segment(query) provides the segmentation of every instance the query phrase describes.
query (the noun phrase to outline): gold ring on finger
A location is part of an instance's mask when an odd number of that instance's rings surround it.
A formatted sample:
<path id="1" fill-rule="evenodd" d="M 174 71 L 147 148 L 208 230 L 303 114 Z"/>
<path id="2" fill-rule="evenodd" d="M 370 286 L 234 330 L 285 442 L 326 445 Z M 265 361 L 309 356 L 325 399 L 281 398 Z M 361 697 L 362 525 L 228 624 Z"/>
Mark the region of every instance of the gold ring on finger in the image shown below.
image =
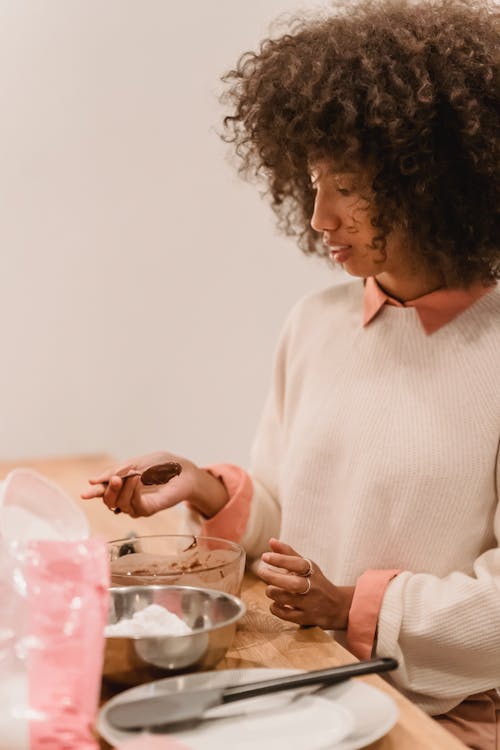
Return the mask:
<path id="1" fill-rule="evenodd" d="M 308 568 L 305 573 L 299 574 L 304 577 L 309 577 L 311 576 L 313 572 L 313 568 L 311 560 L 307 558 L 303 558 L 305 562 L 307 562 L 309 567 Z"/>
<path id="2" fill-rule="evenodd" d="M 299 596 L 300 595 L 307 595 L 309 592 L 311 588 L 311 580 L 309 576 L 308 578 L 307 576 L 306 581 L 307 586 L 305 591 L 301 592 L 297 592 Z"/>

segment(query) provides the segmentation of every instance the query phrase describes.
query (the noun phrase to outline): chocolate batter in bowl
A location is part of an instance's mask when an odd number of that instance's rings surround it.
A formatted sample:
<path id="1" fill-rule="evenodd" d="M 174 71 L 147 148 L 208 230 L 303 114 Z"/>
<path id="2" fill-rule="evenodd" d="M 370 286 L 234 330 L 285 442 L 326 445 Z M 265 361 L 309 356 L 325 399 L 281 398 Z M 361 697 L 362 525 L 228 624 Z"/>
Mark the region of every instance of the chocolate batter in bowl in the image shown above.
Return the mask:
<path id="1" fill-rule="evenodd" d="M 200 587 L 220 590 L 237 596 L 240 594 L 245 564 L 245 553 L 241 545 L 227 540 L 211 537 L 184 535 L 155 535 L 115 540 L 109 543 L 111 579 L 111 586 L 144 585 L 176 585 Z"/>

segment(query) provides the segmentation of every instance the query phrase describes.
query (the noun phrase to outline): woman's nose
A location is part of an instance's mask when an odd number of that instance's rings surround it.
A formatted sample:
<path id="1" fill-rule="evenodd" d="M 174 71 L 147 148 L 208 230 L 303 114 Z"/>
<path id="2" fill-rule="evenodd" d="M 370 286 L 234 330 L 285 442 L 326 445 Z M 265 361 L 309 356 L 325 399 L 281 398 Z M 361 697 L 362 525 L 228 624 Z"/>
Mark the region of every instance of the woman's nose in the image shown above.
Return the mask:
<path id="1" fill-rule="evenodd" d="M 341 220 L 335 208 L 334 202 L 330 199 L 328 200 L 317 191 L 315 198 L 313 213 L 310 222 L 311 226 L 315 231 L 320 232 L 327 230 L 335 231 L 341 226 Z"/>

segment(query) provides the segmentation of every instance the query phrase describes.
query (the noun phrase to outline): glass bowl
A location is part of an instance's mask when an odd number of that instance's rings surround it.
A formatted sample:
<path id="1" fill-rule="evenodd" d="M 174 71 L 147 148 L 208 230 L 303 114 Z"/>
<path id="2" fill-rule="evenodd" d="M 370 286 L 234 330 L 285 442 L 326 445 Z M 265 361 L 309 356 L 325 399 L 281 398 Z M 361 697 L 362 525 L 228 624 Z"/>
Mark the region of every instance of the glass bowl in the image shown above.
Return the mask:
<path id="1" fill-rule="evenodd" d="M 245 552 L 242 546 L 237 543 L 220 538 L 188 535 L 152 535 L 116 540 L 109 542 L 111 586 L 165 585 L 192 586 L 220 590 L 236 596 L 240 595 L 245 565 Z"/>

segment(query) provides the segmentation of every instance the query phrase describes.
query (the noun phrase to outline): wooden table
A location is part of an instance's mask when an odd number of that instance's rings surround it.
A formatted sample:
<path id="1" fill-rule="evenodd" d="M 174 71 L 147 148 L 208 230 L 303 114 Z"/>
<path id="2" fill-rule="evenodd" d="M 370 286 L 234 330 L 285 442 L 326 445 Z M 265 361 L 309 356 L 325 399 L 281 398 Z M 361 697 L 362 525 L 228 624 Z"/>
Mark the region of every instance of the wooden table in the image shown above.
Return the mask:
<path id="1" fill-rule="evenodd" d="M 269 613 L 263 583 L 248 573 L 245 577 L 242 597 L 247 605 L 247 613 L 241 622 L 232 647 L 217 668 L 223 669 L 258 667 L 316 669 L 357 661 L 354 657 L 319 628 L 303 629 L 278 619 Z M 60 485 L 84 509 L 93 531 L 109 540 L 125 537 L 130 530 L 140 534 L 175 533 L 179 525 L 179 511 L 172 509 L 147 519 L 132 519 L 123 515 L 114 515 L 99 501 L 79 501 L 79 493 L 86 487 L 87 479 L 112 463 L 112 458 L 104 455 L 86 456 L 4 462 L 0 462 L 0 480 L 15 466 L 28 466 L 37 470 Z M 464 750 L 465 745 L 458 741 L 377 675 L 361 678 L 392 696 L 399 708 L 400 716 L 396 725 L 386 736 L 369 746 L 370 750 Z M 110 747 L 103 742 L 102 748 Z"/>

